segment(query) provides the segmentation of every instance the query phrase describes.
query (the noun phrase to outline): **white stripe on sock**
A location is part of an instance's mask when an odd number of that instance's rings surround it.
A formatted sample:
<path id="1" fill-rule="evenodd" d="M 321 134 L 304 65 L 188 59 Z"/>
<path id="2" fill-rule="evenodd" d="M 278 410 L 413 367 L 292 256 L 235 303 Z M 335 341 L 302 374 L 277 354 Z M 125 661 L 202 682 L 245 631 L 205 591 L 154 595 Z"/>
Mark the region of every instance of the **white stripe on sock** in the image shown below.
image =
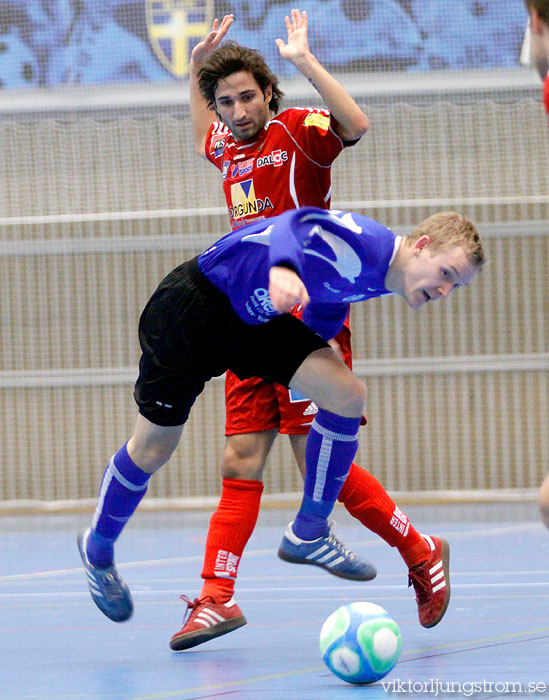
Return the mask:
<path id="1" fill-rule="evenodd" d="M 313 502 L 322 502 L 322 498 L 326 481 L 329 464 L 332 451 L 333 441 L 334 440 L 323 437 L 321 443 L 317 462 L 317 466 L 315 478 L 315 482 L 313 494 Z"/>
<path id="2" fill-rule="evenodd" d="M 344 442 L 350 442 L 354 441 L 358 439 L 358 432 L 352 435 L 344 434 L 335 432 L 328 429 L 319 424 L 316 418 L 315 418 L 311 426 L 315 430 L 324 437 L 332 440 L 336 440 Z"/>
<path id="3" fill-rule="evenodd" d="M 147 489 L 147 484 L 137 485 L 131 482 L 124 477 L 117 468 L 114 463 L 114 455 L 109 462 L 108 469 L 116 479 L 119 483 L 128 489 L 136 492 L 143 491 Z"/>
<path id="4" fill-rule="evenodd" d="M 97 527 L 98 521 L 102 514 L 106 494 L 112 480 L 113 476 L 112 472 L 108 469 L 107 469 L 102 480 L 97 504 L 92 523 L 92 528 L 95 530 Z"/>

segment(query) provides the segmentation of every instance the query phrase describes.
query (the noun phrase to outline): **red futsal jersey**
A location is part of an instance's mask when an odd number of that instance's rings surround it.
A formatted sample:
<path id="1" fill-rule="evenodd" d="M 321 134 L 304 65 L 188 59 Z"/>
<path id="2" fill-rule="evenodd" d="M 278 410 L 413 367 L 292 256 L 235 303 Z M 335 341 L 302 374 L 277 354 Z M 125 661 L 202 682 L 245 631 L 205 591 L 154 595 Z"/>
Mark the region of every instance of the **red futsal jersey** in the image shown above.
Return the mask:
<path id="1" fill-rule="evenodd" d="M 301 206 L 314 206 L 329 209 L 331 190 L 331 165 L 346 145 L 333 129 L 329 112 L 317 109 L 293 109 L 286 110 L 270 120 L 254 139 L 235 141 L 227 127 L 220 122 L 213 122 L 206 139 L 205 153 L 208 159 L 222 172 L 223 186 L 230 218 L 233 229 L 260 219 L 270 217 Z"/>
<path id="2" fill-rule="evenodd" d="M 232 229 L 260 219 L 270 217 L 301 206 L 329 208 L 331 193 L 331 165 L 343 148 L 356 142 L 346 143 L 335 133 L 329 112 L 321 109 L 293 108 L 284 111 L 270 120 L 254 139 L 235 141 L 227 127 L 221 122 L 213 122 L 206 138 L 205 155 L 222 173 L 224 190 Z M 294 395 L 287 388 L 256 378 L 240 380 L 230 370 L 226 376 L 226 435 L 238 434 L 276 429 L 285 434 L 306 434 L 318 409 L 309 399 Z M 345 326 L 336 338 L 341 347 L 347 364 L 351 367 L 350 331 L 347 318 Z"/>
<path id="3" fill-rule="evenodd" d="M 544 100 L 545 108 L 547 113 L 548 119 L 549 121 L 549 72 L 548 72 L 544 82 Z"/>

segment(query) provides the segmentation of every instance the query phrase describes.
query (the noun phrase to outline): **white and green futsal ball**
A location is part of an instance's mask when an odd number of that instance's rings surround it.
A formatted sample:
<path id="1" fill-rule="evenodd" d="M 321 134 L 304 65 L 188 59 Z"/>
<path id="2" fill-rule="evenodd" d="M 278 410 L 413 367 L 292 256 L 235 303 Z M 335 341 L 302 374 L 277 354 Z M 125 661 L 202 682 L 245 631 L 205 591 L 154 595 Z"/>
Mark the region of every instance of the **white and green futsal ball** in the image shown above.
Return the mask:
<path id="1" fill-rule="evenodd" d="M 340 607 L 331 614 L 323 624 L 320 635 L 320 649 L 323 660 L 329 669 L 342 680 L 355 684 L 367 684 L 380 680 L 390 672 L 397 663 L 401 650 L 401 635 L 398 625 L 386 610 L 375 604 L 368 602 L 354 602 Z"/>

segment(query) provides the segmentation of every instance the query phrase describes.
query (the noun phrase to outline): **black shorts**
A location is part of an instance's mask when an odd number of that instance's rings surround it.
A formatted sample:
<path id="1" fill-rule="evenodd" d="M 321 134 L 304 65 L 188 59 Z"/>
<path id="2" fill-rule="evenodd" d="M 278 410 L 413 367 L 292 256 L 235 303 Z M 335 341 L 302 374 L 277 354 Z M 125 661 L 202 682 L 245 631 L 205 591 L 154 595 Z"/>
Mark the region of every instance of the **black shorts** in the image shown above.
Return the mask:
<path id="1" fill-rule="evenodd" d="M 233 309 L 227 297 L 214 286 L 200 270 L 195 257 L 175 269 L 163 280 L 148 302 L 140 318 L 139 337 L 142 353 L 134 395 L 140 413 L 154 424 L 165 426 L 181 425 L 185 423 L 195 399 L 202 391 L 206 382 L 230 369 L 241 379 L 255 376 L 287 386 L 295 373 L 306 357 L 314 351 L 328 346 L 324 340 L 292 315 L 286 313 L 262 325 L 250 325 L 241 320 Z"/>

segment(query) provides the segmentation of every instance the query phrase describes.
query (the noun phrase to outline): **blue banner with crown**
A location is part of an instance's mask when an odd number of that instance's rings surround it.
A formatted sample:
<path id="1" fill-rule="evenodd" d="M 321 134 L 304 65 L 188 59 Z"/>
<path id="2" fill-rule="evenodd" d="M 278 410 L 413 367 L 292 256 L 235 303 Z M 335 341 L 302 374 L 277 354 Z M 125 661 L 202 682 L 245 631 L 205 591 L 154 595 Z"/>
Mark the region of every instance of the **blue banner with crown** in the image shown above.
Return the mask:
<path id="1" fill-rule="evenodd" d="M 295 69 L 279 57 L 274 39 L 285 36 L 284 17 L 294 5 L 277 0 L 0 0 L 0 87 L 6 89 L 43 86 L 162 82 L 183 80 L 187 77 L 190 54 L 194 45 L 206 34 L 214 18 L 233 11 L 236 19 L 229 37 L 261 51 L 274 72 L 282 76 L 291 76 Z M 334 72 L 453 70 L 475 68 L 503 68 L 518 66 L 527 17 L 523 0 L 431 0 L 304 0 L 297 5 L 309 13 L 309 42 L 312 50 L 322 63 Z"/>

